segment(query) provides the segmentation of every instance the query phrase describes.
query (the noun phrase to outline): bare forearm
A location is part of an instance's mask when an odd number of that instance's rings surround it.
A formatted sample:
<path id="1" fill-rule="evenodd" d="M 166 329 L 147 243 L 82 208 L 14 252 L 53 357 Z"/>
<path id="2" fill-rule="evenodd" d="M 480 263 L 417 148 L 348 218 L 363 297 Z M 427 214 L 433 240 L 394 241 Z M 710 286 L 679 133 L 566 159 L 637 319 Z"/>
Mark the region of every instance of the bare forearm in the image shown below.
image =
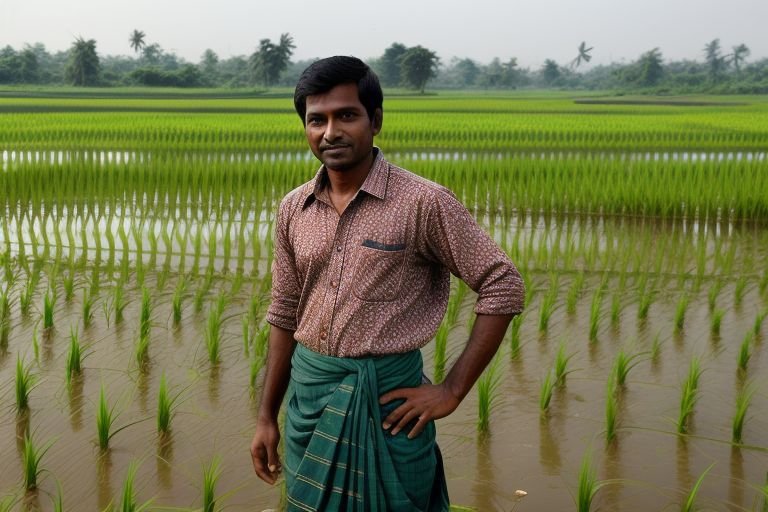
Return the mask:
<path id="1" fill-rule="evenodd" d="M 259 419 L 275 420 L 287 388 L 290 376 L 291 358 L 296 343 L 293 337 L 293 331 L 286 330 L 273 325 L 270 330 L 266 369 L 258 415 Z"/>
<path id="2" fill-rule="evenodd" d="M 477 315 L 469 340 L 465 348 L 445 379 L 444 384 L 460 402 L 468 393 L 496 352 L 502 341 L 508 326 L 514 315 Z"/>

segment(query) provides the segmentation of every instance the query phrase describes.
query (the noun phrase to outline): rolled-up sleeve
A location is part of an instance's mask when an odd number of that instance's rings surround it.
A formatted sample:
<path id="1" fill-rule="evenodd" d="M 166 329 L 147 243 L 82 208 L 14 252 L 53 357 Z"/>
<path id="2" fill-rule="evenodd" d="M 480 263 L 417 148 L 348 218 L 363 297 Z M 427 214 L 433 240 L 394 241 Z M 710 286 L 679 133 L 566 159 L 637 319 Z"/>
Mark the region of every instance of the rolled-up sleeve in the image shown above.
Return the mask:
<path id="1" fill-rule="evenodd" d="M 279 208 L 274 237 L 275 241 L 274 246 L 275 252 L 272 267 L 272 283 L 271 302 L 266 315 L 266 321 L 272 325 L 294 332 L 297 328 L 297 312 L 301 292 L 293 250 L 289 235 L 289 224 L 291 212 L 290 201 L 286 198 L 281 203 Z"/>
<path id="2" fill-rule="evenodd" d="M 426 236 L 429 249 L 433 256 L 478 294 L 474 310 L 478 314 L 500 315 L 505 314 L 518 314 L 523 311 L 524 299 L 524 284 L 520 273 L 507 255 L 477 223 L 468 211 L 448 189 L 440 189 L 435 191 L 428 206 Z"/>

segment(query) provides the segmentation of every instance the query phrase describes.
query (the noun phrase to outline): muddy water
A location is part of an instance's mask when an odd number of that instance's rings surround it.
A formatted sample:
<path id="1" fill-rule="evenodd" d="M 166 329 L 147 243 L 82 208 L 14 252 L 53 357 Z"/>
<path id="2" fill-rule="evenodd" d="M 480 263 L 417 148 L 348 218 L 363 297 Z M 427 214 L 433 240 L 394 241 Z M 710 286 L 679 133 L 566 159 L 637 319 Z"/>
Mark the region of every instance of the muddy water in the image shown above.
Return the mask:
<path id="1" fill-rule="evenodd" d="M 511 359 L 508 339 L 500 350 L 502 379 L 487 436 L 477 433 L 477 394 L 473 390 L 454 415 L 437 422 L 452 502 L 485 510 L 573 510 L 581 460 L 589 452 L 600 479 L 605 481 L 594 502 L 602 510 L 676 510 L 701 473 L 714 462 L 700 489 L 699 504 L 713 510 L 750 510 L 763 504 L 756 488 L 764 485 L 768 462 L 768 340 L 768 319 L 760 328 L 745 375 L 737 371 L 737 353 L 746 333 L 753 329 L 756 315 L 768 306 L 768 294 L 762 284 L 768 262 L 768 229 L 762 226 L 594 219 L 583 220 L 535 218 L 495 219 L 494 236 L 521 259 L 530 286 L 536 290 L 523 321 L 521 356 Z M 200 507 L 203 465 L 220 456 L 223 470 L 217 489 L 227 510 L 259 510 L 280 505 L 281 487 L 271 488 L 254 477 L 248 452 L 257 407 L 248 383 L 253 344 L 245 355 L 241 318 L 250 311 L 266 267 L 265 256 L 245 270 L 238 290 L 234 268 L 225 271 L 217 254 L 214 277 L 207 285 L 205 276 L 188 276 L 181 324 L 172 324 L 171 301 L 178 278 L 175 256 L 166 276 L 158 265 L 141 273 L 153 299 L 148 367 L 140 370 L 133 349 L 139 334 L 141 293 L 137 284 L 135 252 L 129 253 L 128 300 L 123 322 L 105 321 L 104 304 L 109 305 L 120 269 L 104 267 L 107 257 L 99 254 L 101 286 L 89 328 L 82 324 L 82 298 L 94 276 L 92 243 L 88 252 L 79 251 L 75 294 L 68 302 L 64 297 L 65 264 L 53 283 L 57 291 L 53 331 L 39 334 L 39 357 L 32 367 L 39 383 L 31 392 L 29 414 L 14 412 L 14 378 L 17 353 L 27 362 L 34 361 L 33 334 L 41 316 L 51 266 L 30 267 L 29 273 L 40 273 L 29 314 L 23 316 L 17 298 L 29 275 L 16 261 L 8 265 L 19 278 L 12 284 L 8 342 L 0 353 L 0 495 L 16 493 L 28 509 L 52 510 L 51 499 L 60 483 L 66 510 L 101 510 L 118 498 L 130 461 L 140 461 L 135 485 L 140 501 L 152 499 L 155 506 Z M 616 354 L 621 347 L 630 354 L 645 352 L 621 389 L 617 438 L 609 444 L 605 439 L 605 387 Z M 681 384 L 693 355 L 700 356 L 704 370 L 689 436 L 675 434 Z M 25 495 L 20 489 L 22 466 L 20 438 L 28 431 L 38 443 L 54 442 L 43 458 L 40 489 Z M 562 342 L 572 356 L 565 386 L 556 389 L 547 413 L 539 410 L 540 383 Z M 158 437 L 155 425 L 156 393 L 162 373 L 181 396 L 169 438 Z M 222 293 L 227 297 L 220 364 L 210 364 L 203 340 L 210 308 Z M 96 442 L 95 412 L 101 385 L 118 415 L 109 450 L 102 452 Z M 748 383 L 756 387 L 740 447 L 730 444 L 736 390 Z M 78 331 L 86 352 L 83 374 L 67 386 L 64 371 L 71 327 Z M 469 294 L 449 338 L 449 360 L 457 356 L 466 338 L 473 299 Z M 559 276 L 556 306 L 546 331 L 539 330 L 539 313 L 553 273 Z M 715 308 L 724 311 L 719 335 L 712 334 L 708 294 L 715 282 L 722 282 Z M 590 309 L 595 292 L 604 286 L 597 340 L 590 341 Z M 581 269 L 585 271 L 584 287 L 572 314 L 566 308 L 568 290 Z M 656 291 L 647 319 L 637 319 L 641 285 Z M 682 330 L 674 330 L 675 310 L 682 291 L 690 298 Z M 14 257 L 29 226 L 10 226 Z M 622 302 L 618 323 L 610 320 L 610 303 L 617 292 Z M 427 374 L 432 374 L 434 345 L 423 349 Z M 552 252 L 569 244 L 576 248 L 572 256 Z M 252 331 L 263 325 L 263 304 L 258 310 Z M 650 355 L 656 337 L 660 340 L 657 358 Z M 4 271 L 0 291 L 10 284 Z M 144 254 L 142 267 L 148 267 L 150 255 Z M 516 498 L 518 488 L 529 494 Z"/>

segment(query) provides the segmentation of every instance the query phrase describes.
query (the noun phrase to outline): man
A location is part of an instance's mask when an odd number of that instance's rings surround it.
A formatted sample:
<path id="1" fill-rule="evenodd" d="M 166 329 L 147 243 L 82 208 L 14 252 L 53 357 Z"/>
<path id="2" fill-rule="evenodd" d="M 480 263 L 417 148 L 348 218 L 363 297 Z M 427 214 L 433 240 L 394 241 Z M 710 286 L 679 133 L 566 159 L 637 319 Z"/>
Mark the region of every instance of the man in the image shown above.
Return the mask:
<path id="1" fill-rule="evenodd" d="M 434 421 L 455 411 L 497 350 L 512 317 L 521 311 L 524 293 L 522 279 L 512 263 L 447 189 L 388 163 L 372 142 L 383 126 L 383 95 L 376 76 L 362 61 L 351 57 L 330 57 L 307 67 L 296 86 L 294 102 L 312 152 L 323 164 L 313 179 L 288 194 L 281 203 L 276 224 L 272 300 L 266 317 L 271 326 L 266 372 L 251 453 L 256 474 L 272 485 L 282 468 L 278 452 L 278 410 L 291 380 L 285 427 L 285 475 L 289 510 L 418 510 L 441 511 L 449 508 L 440 453 L 435 442 Z M 446 311 L 451 272 L 479 293 L 475 308 L 477 316 L 469 341 L 443 383 L 423 383 L 420 348 L 432 339 Z"/>

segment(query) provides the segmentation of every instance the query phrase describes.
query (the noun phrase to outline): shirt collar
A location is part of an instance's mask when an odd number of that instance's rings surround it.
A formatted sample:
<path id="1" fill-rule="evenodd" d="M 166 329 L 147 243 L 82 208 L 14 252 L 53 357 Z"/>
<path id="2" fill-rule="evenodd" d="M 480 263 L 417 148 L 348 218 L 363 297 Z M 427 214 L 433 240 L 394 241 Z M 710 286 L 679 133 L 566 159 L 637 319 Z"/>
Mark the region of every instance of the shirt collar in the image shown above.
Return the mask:
<path id="1" fill-rule="evenodd" d="M 389 174 L 389 163 L 384 159 L 382 150 L 374 146 L 374 160 L 370 170 L 359 190 L 368 194 L 382 200 L 386 198 L 387 185 Z M 309 182 L 302 204 L 305 207 L 317 198 L 329 204 L 327 188 L 328 184 L 327 170 L 323 164 L 317 172 L 313 180 Z"/>

